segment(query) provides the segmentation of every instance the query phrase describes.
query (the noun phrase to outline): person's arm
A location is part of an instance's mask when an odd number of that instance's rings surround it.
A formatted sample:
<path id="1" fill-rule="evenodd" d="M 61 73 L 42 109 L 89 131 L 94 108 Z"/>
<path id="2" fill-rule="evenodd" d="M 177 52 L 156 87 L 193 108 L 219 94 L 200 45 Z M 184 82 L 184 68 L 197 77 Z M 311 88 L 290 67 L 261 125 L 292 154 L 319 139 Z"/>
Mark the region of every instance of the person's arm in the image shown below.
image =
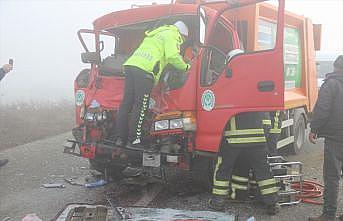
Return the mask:
<path id="1" fill-rule="evenodd" d="M 313 114 L 312 119 L 310 124 L 311 130 L 310 139 L 311 143 L 316 137 L 315 135 L 319 132 L 317 131 L 326 124 L 329 118 L 331 111 L 334 94 L 333 89 L 334 91 L 335 84 L 334 80 L 329 80 L 323 84 L 319 92 L 318 98 L 314 108 L 313 110 Z"/>
<path id="2" fill-rule="evenodd" d="M 13 65 L 11 64 L 6 64 L 1 67 L 3 68 L 0 68 L 0 82 L 4 76 L 13 69 Z"/>
<path id="3" fill-rule="evenodd" d="M 190 67 L 190 65 L 184 62 L 184 61 L 181 55 L 180 54 L 180 43 L 174 33 L 170 33 L 170 32 L 166 35 L 165 40 L 165 55 L 167 62 L 168 63 L 172 65 L 177 69 L 183 71 L 187 71 Z"/>
<path id="4" fill-rule="evenodd" d="M 3 68 L 0 68 L 0 81 L 3 79 L 6 73 Z"/>

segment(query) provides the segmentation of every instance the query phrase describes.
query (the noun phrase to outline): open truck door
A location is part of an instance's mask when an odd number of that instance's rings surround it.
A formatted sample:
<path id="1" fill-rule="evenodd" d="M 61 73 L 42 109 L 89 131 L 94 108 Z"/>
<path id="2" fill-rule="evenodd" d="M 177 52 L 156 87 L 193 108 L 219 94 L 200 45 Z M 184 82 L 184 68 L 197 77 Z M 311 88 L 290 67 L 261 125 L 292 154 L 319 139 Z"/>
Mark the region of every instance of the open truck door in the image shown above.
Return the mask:
<path id="1" fill-rule="evenodd" d="M 220 145 L 221 139 L 227 123 L 231 117 L 240 112 L 255 111 L 267 111 L 284 109 L 284 65 L 283 58 L 284 18 L 284 8 L 285 4 L 284 0 L 279 0 L 278 11 L 276 16 L 277 30 L 275 38 L 274 47 L 270 49 L 247 52 L 240 50 L 241 44 L 235 27 L 223 14 L 228 13 L 235 8 L 261 2 L 261 0 L 241 0 L 231 1 L 229 0 L 227 8 L 218 12 L 213 20 L 206 13 L 206 5 L 200 5 L 198 10 L 200 26 L 199 43 L 203 47 L 201 69 L 199 84 L 197 94 L 197 115 L 198 131 L 196 139 L 197 150 L 204 151 L 217 152 Z M 258 25 L 258 21 L 254 21 L 254 28 Z M 255 35 L 260 34 L 255 30 Z"/>

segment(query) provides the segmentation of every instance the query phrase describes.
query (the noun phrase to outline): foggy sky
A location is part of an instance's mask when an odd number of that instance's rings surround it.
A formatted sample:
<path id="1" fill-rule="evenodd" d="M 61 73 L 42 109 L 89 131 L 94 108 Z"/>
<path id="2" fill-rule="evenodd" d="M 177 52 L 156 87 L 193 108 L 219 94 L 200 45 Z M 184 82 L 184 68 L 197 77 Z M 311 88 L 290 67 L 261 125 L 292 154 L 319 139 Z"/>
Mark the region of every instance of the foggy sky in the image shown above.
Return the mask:
<path id="1" fill-rule="evenodd" d="M 140 0 L 130 1 L 108 0 L 93 0 L 86 1 L 75 0 L 71 1 L 63 0 L 0 0 L 0 65 L 7 63 L 9 58 L 14 58 L 14 70 L 3 79 L 0 84 L 0 103 L 10 103 L 20 101 L 54 101 L 64 99 L 73 100 L 73 81 L 81 69 L 90 66 L 81 63 L 80 54 L 83 50 L 77 38 L 76 32 L 82 28 L 92 28 L 92 22 L 98 17 L 111 12 L 127 8 L 134 4 L 149 4 L 153 2 L 167 3 L 171 0 L 147 1 Z M 322 51 L 343 51 L 343 0 L 286 0 L 286 6 L 289 10 L 312 18 L 313 22 L 323 24 L 322 45 Z"/>

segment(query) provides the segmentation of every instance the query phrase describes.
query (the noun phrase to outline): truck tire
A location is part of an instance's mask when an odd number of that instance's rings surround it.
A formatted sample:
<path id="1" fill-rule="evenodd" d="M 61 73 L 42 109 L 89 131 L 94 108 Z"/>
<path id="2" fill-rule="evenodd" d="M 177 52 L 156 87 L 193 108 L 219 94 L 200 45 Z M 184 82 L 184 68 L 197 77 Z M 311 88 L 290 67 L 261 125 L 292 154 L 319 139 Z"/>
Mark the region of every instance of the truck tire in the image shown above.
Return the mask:
<path id="1" fill-rule="evenodd" d="M 126 167 L 122 166 L 114 165 L 110 163 L 106 163 L 100 162 L 96 160 L 92 159 L 89 159 L 90 167 L 90 168 L 95 170 L 103 174 L 105 173 L 105 168 L 108 168 L 109 175 L 114 178 L 121 178 L 123 177 L 122 172 L 125 168 Z"/>
<path id="2" fill-rule="evenodd" d="M 194 159 L 191 173 L 193 182 L 198 185 L 209 191 L 211 190 L 213 181 L 213 175 L 215 164 L 215 159 L 208 157 L 198 156 L 198 157 Z"/>
<path id="3" fill-rule="evenodd" d="M 298 154 L 300 151 L 305 142 L 306 134 L 305 130 L 306 128 L 306 122 L 305 118 L 303 114 L 296 114 L 294 118 L 294 124 L 292 128 L 292 134 L 294 137 L 294 141 L 289 147 L 289 152 L 294 155 Z"/>

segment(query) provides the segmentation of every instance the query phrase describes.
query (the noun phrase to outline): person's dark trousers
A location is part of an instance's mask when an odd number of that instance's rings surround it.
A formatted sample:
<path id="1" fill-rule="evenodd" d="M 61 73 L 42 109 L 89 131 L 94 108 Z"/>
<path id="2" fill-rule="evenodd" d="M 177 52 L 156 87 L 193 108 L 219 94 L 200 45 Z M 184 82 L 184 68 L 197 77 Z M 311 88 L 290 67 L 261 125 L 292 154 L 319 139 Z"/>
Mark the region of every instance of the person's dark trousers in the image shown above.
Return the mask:
<path id="1" fill-rule="evenodd" d="M 125 77 L 124 96 L 117 115 L 116 118 L 116 136 L 121 139 L 125 142 L 127 141 L 132 142 L 137 139 L 141 139 L 142 133 L 142 126 L 144 122 L 146 111 L 148 110 L 150 94 L 154 83 L 153 78 L 151 74 L 140 69 L 136 67 L 130 66 L 126 66 L 124 69 L 125 73 Z M 132 112 L 129 126 L 128 114 Z"/>
<path id="2" fill-rule="evenodd" d="M 343 142 L 338 142 L 334 140 L 327 138 L 326 137 L 324 147 L 324 157 L 323 174 L 325 187 L 324 190 L 324 200 L 323 213 L 331 217 L 335 216 L 337 208 L 337 201 L 339 186 L 339 181 L 342 167 L 343 157 Z"/>
<path id="3" fill-rule="evenodd" d="M 280 134 L 276 133 L 270 133 L 268 136 L 267 140 L 268 154 L 270 156 L 276 156 L 278 155 L 277 144 L 278 143 Z"/>
<path id="4" fill-rule="evenodd" d="M 231 181 L 231 192 L 230 196 L 232 199 L 241 200 L 245 200 L 248 198 L 248 194 L 249 172 L 251 167 L 249 163 L 248 164 L 248 157 L 241 153 L 238 157 L 235 164 L 232 174 Z"/>
<path id="5" fill-rule="evenodd" d="M 271 173 L 270 168 L 267 162 L 267 149 L 266 145 L 259 145 L 247 147 L 232 147 L 229 145 L 227 145 L 221 149 L 222 162 L 219 167 L 215 175 L 215 180 L 231 180 L 231 177 L 235 162 L 239 154 L 243 154 L 247 157 L 247 161 L 253 169 L 261 194 L 262 201 L 267 205 L 274 205 L 278 200 L 276 188 L 276 182 Z"/>

